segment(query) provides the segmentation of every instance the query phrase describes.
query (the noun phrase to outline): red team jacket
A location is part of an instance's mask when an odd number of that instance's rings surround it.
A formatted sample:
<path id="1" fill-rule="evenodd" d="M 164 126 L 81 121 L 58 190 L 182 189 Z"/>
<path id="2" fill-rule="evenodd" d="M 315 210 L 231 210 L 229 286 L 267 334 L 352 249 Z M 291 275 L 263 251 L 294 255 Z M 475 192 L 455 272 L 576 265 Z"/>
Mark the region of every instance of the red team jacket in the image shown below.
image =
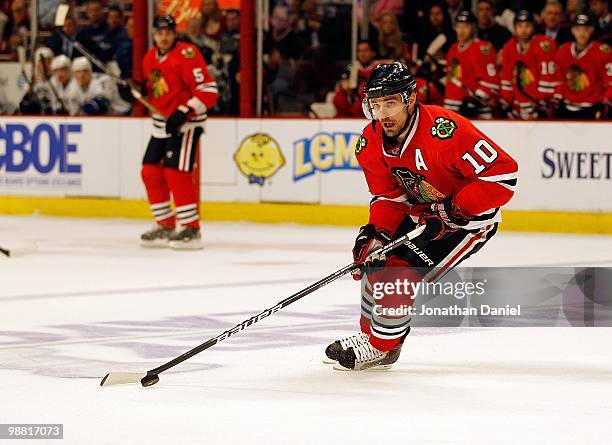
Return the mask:
<path id="1" fill-rule="evenodd" d="M 214 78 L 208 73 L 207 66 L 200 52 L 194 45 L 184 42 L 178 41 L 168 53 L 160 57 L 157 48 L 153 47 L 146 54 L 143 60 L 143 74 L 146 81 L 149 101 L 167 117 L 181 105 L 186 105 L 194 110 L 193 116 L 189 116 L 192 122 L 201 122 L 205 120 L 207 110 L 215 105 L 218 94 L 217 85 Z M 164 120 L 160 117 L 154 116 L 155 127 L 162 128 Z"/>
<path id="2" fill-rule="evenodd" d="M 566 43 L 559 47 L 555 58 L 558 70 L 558 83 L 556 88 L 555 95 L 566 100 L 566 106 L 575 109 L 590 107 L 605 100 L 612 101 L 612 54 L 608 45 L 598 42 L 592 42 L 581 52 L 577 54 L 575 43 Z"/>
<path id="3" fill-rule="evenodd" d="M 457 42 L 450 48 L 447 54 L 447 81 L 444 102 L 446 107 L 454 111 L 458 111 L 464 99 L 470 96 L 476 96 L 487 99 L 498 94 L 500 81 L 496 66 L 496 52 L 491 43 L 475 39 L 462 48 Z"/>
<path id="4" fill-rule="evenodd" d="M 393 234 L 407 214 L 418 216 L 425 208 L 422 204 L 439 201 L 449 196 L 462 212 L 473 217 L 465 228 L 470 231 L 502 220 L 499 207 L 510 201 L 517 179 L 518 167 L 516 161 L 480 131 L 467 119 L 453 112 L 438 106 L 418 104 L 416 115 L 405 141 L 396 147 L 383 147 L 382 130 L 375 120 L 364 129 L 355 150 L 358 161 L 364 172 L 369 189 L 373 196 L 370 207 L 370 223 Z"/>
<path id="5" fill-rule="evenodd" d="M 529 96 L 537 101 L 550 99 L 555 91 L 557 77 L 554 59 L 556 48 L 556 43 L 548 37 L 541 35 L 534 35 L 530 45 L 526 52 L 520 52 L 519 45 L 515 37 L 511 38 L 504 46 L 502 50 L 503 59 L 502 64 L 501 87 L 501 96 L 509 105 L 515 105 L 522 116 L 533 109 L 533 101 L 521 92 L 517 85 L 517 79 L 522 86 L 522 90 Z"/>

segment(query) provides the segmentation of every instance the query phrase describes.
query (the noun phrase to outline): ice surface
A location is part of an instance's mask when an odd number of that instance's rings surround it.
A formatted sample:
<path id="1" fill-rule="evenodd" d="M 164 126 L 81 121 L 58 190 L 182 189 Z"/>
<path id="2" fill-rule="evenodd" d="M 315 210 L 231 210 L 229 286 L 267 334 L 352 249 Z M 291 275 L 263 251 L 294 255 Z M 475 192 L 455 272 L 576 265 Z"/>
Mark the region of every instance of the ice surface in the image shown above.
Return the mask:
<path id="1" fill-rule="evenodd" d="M 205 250 L 194 252 L 143 249 L 138 246 L 138 234 L 148 226 L 141 221 L 21 217 L 0 217 L 0 246 L 37 245 L 37 250 L 12 258 L 0 258 L 0 423 L 64 423 L 64 444 L 179 444 L 260 443 L 561 444 L 612 444 L 609 422 L 612 405 L 612 328 L 415 328 L 408 339 L 399 362 L 390 372 L 338 373 L 319 361 L 327 342 L 355 331 L 358 312 L 358 285 L 349 278 L 335 282 L 161 376 L 161 383 L 146 389 L 139 386 L 98 387 L 100 379 L 109 371 L 145 371 L 166 361 L 349 263 L 355 229 L 236 223 L 205 224 Z M 474 265 L 612 265 L 612 237 L 501 233 L 468 263 Z"/>

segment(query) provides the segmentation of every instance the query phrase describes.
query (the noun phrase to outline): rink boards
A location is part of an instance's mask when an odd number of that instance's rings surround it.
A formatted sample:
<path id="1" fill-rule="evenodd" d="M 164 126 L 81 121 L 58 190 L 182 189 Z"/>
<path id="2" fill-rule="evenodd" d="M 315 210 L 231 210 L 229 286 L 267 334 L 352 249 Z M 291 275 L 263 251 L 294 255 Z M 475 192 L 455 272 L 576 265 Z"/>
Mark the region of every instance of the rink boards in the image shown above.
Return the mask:
<path id="1" fill-rule="evenodd" d="M 370 196 L 353 152 L 366 121 L 359 120 L 275 119 L 245 119 L 211 118 L 201 141 L 201 193 L 205 219 L 235 219 L 359 225 L 365 220 Z M 10 118 L 0 120 L 0 213 L 30 213 L 37 210 L 42 213 L 76 216 L 110 216 L 149 217 L 144 190 L 139 177 L 140 163 L 152 126 L 149 119 L 131 118 Z M 517 159 L 520 168 L 517 192 L 504 215 L 506 229 L 610 233 L 612 229 L 612 195 L 610 191 L 612 171 L 612 123 L 479 121 L 477 126 Z"/>

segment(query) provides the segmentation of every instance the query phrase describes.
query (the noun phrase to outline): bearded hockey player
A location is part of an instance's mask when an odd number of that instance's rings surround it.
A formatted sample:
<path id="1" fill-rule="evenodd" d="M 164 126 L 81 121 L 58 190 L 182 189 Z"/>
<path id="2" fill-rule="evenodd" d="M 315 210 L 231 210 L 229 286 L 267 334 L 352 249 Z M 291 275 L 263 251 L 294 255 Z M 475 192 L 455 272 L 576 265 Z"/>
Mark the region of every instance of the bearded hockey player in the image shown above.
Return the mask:
<path id="1" fill-rule="evenodd" d="M 541 35 L 534 35 L 534 18 L 530 12 L 523 10 L 516 14 L 514 21 L 515 36 L 506 43 L 502 50 L 501 98 L 506 107 L 513 107 L 513 116 L 517 116 L 522 119 L 533 119 L 549 117 L 549 106 L 557 84 L 556 66 L 554 60 L 556 45 L 555 41 L 548 37 Z"/>
<path id="2" fill-rule="evenodd" d="M 492 118 L 492 102 L 499 93 L 499 77 L 496 66 L 496 53 L 491 43 L 476 39 L 476 18 L 470 11 L 460 11 L 456 18 L 456 26 L 457 42 L 449 50 L 447 54 L 447 79 L 444 102 L 445 108 L 458 112 L 465 117 L 472 118 Z"/>
<path id="3" fill-rule="evenodd" d="M 172 16 L 158 16 L 154 22 L 154 47 L 148 51 L 143 60 L 143 74 L 147 83 L 148 99 L 163 115 L 153 115 L 154 131 L 145 153 L 141 173 L 152 211 L 157 223 L 155 227 L 141 236 L 142 245 L 147 247 L 168 246 L 178 249 L 201 249 L 201 241 L 196 184 L 193 175 L 193 170 L 198 142 L 202 133 L 207 110 L 214 106 L 218 95 L 217 84 L 208 72 L 206 64 L 198 49 L 189 43 L 177 41 L 176 24 Z M 175 232 L 175 223 L 177 219 L 181 229 Z M 171 194 L 176 210 L 171 209 Z"/>
<path id="4" fill-rule="evenodd" d="M 559 103 L 557 117 L 569 119 L 597 119 L 605 118 L 605 111 L 612 103 L 612 54 L 607 44 L 591 40 L 594 30 L 593 20 L 587 14 L 578 14 L 574 20 L 571 31 L 576 41 L 566 43 L 559 47 L 556 54 L 556 60 L 559 76 L 559 81 L 555 93 L 555 98 Z"/>
<path id="5" fill-rule="evenodd" d="M 505 152 L 464 117 L 438 106 L 418 104 L 414 77 L 405 65 L 396 63 L 377 65 L 365 86 L 364 112 L 372 122 L 366 127 L 357 143 L 355 151 L 372 196 L 369 223 L 360 229 L 353 251 L 354 261 L 362 266 L 353 278 L 362 279 L 360 333 L 334 342 L 327 347 L 325 362 L 338 364 L 334 368 L 345 370 L 362 370 L 375 367 L 386 369 L 398 359 L 404 341 L 410 330 L 410 316 L 378 315 L 413 303 L 411 295 L 390 293 L 377 300 L 373 297 L 372 282 L 384 280 L 386 271 L 401 271 L 402 277 L 411 281 L 435 281 L 447 271 L 475 253 L 494 235 L 501 220 L 500 208 L 511 199 L 517 180 L 517 163 Z M 413 230 L 417 225 L 426 225 L 423 233 L 409 244 L 396 249 L 386 258 L 372 253 L 389 242 Z M 382 310 L 372 310 L 377 304 Z"/>
<path id="6" fill-rule="evenodd" d="M 101 73 L 94 73 L 91 64 L 87 58 L 83 57 L 77 57 L 72 62 L 72 71 L 75 80 L 66 91 L 66 95 L 68 103 L 69 111 L 70 115 L 94 115 L 117 114 L 125 114 L 131 109 L 131 105 L 120 97 L 116 83 L 108 75 Z"/>

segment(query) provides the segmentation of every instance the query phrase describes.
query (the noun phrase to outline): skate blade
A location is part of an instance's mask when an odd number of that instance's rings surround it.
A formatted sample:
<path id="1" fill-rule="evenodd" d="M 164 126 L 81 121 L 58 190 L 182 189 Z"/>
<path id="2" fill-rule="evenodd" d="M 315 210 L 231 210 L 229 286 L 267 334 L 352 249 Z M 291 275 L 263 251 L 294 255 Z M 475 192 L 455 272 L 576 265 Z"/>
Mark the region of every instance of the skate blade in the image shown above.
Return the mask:
<path id="1" fill-rule="evenodd" d="M 188 242 L 180 241 L 170 241 L 169 244 L 170 248 L 176 250 L 199 250 L 203 248 L 202 244 L 200 240 L 193 240 Z"/>
<path id="2" fill-rule="evenodd" d="M 147 240 L 141 240 L 141 244 L 140 242 L 141 247 L 148 248 L 158 249 L 161 248 L 165 248 L 169 247 L 169 241 L 167 240 L 162 240 L 158 239 L 153 241 Z"/>
<path id="3" fill-rule="evenodd" d="M 344 367 L 338 363 L 337 364 L 333 366 L 333 369 L 337 371 L 352 372 L 375 372 L 386 371 L 390 370 L 392 366 L 391 364 L 383 365 L 379 365 L 368 368 L 362 369 L 358 369 L 356 370 Z"/>

